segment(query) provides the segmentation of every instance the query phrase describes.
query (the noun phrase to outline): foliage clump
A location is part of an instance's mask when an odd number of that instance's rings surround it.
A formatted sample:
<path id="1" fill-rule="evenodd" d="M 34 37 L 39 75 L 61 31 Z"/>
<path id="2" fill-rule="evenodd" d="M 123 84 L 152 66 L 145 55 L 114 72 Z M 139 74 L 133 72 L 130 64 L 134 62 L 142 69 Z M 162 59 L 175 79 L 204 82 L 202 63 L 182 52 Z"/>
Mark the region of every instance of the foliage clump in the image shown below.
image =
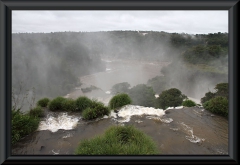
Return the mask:
<path id="1" fill-rule="evenodd" d="M 98 136 L 92 139 L 86 139 L 80 142 L 80 143 L 75 152 L 76 155 L 148 155 L 159 154 L 159 152 L 155 143 L 151 138 L 142 132 L 132 126 L 115 126 L 111 127 L 106 131 L 104 135 Z"/>
<path id="2" fill-rule="evenodd" d="M 215 89 L 215 92 L 210 92 L 210 91 L 204 94 L 206 95 L 202 98 L 201 99 L 201 103 L 203 104 L 208 101 L 215 97 L 219 96 L 226 97 L 228 100 L 229 91 L 228 87 L 228 83 L 220 83 L 216 85 L 214 89 Z"/>
<path id="3" fill-rule="evenodd" d="M 171 89 L 166 90 L 161 93 L 157 99 L 158 106 L 163 109 L 165 109 L 169 107 L 174 107 L 182 105 L 183 100 L 187 98 L 179 89 L 175 88 L 171 88 Z"/>
<path id="4" fill-rule="evenodd" d="M 121 107 L 128 104 L 131 104 L 132 100 L 131 102 L 131 99 L 127 94 L 123 93 L 121 94 L 119 94 L 115 96 L 110 100 L 109 105 L 110 109 L 120 108 Z"/>
<path id="5" fill-rule="evenodd" d="M 196 106 L 196 103 L 194 101 L 187 99 L 188 100 L 184 100 L 182 104 L 183 106 L 188 107 L 192 107 Z"/>
<path id="6" fill-rule="evenodd" d="M 37 106 L 46 107 L 47 107 L 47 106 L 50 101 L 51 100 L 47 98 L 43 98 L 41 99 L 37 102 Z"/>
<path id="7" fill-rule="evenodd" d="M 81 112 L 82 111 L 88 107 L 90 107 L 92 103 L 92 100 L 85 96 L 80 96 L 82 97 L 78 97 L 75 102 L 76 102 L 76 110 Z"/>
<path id="8" fill-rule="evenodd" d="M 39 118 L 33 115 L 28 114 L 24 114 L 18 109 L 19 110 L 12 109 L 12 114 L 11 125 L 12 123 L 11 132 L 11 144 L 14 144 L 22 138 L 27 135 L 35 131 L 38 128 L 39 120 L 40 122 Z"/>
<path id="9" fill-rule="evenodd" d="M 42 108 L 43 107 L 38 106 L 34 108 L 29 111 L 29 115 L 33 117 L 40 117 L 38 118 L 44 117 L 44 112 Z"/>
<path id="10" fill-rule="evenodd" d="M 130 84 L 126 82 L 123 82 L 121 83 L 116 84 L 112 87 L 111 92 L 112 94 L 125 93 L 127 93 L 129 89 L 130 85 Z"/>
<path id="11" fill-rule="evenodd" d="M 210 92 L 207 92 L 203 98 L 201 98 L 201 102 L 206 110 L 208 110 L 213 113 L 226 117 L 228 117 L 228 98 L 229 94 L 228 83 L 220 83 L 216 85 L 214 89 L 215 89 L 215 91 L 214 93 Z"/>
<path id="12" fill-rule="evenodd" d="M 209 91 L 210 92 L 205 93 L 205 95 L 202 99 L 201 97 L 201 103 L 203 104 L 211 99 L 215 97 L 215 93 L 213 93 Z"/>
<path id="13" fill-rule="evenodd" d="M 63 109 L 63 103 L 66 99 L 62 97 L 56 97 L 56 98 L 49 102 L 48 107 L 51 111 L 58 111 Z"/>
<path id="14" fill-rule="evenodd" d="M 104 104 L 100 102 L 96 101 L 93 100 L 89 108 L 88 106 L 86 109 L 84 109 L 82 113 L 83 119 L 90 120 L 102 117 L 105 115 L 109 115 L 110 111 L 108 107 L 104 106 Z"/>
<path id="15" fill-rule="evenodd" d="M 71 99 L 65 99 L 62 103 L 62 110 L 65 111 L 76 111 L 76 107 L 77 108 L 75 100 Z"/>
<path id="16" fill-rule="evenodd" d="M 218 96 L 204 103 L 203 106 L 205 109 L 215 114 L 222 115 L 220 116 L 228 117 L 228 101 L 226 97 Z"/>
<path id="17" fill-rule="evenodd" d="M 156 93 L 160 93 L 165 90 L 167 89 L 167 85 L 166 78 L 165 76 L 157 76 L 153 78 L 148 80 L 147 85 L 152 87 L 153 89 Z"/>
<path id="18" fill-rule="evenodd" d="M 153 91 L 152 87 L 149 87 L 144 84 L 141 84 L 137 85 L 130 89 L 128 94 L 129 94 L 130 97 L 132 101 L 132 104 L 137 105 L 149 107 L 155 107 L 156 100 L 155 96 L 155 92 Z"/>

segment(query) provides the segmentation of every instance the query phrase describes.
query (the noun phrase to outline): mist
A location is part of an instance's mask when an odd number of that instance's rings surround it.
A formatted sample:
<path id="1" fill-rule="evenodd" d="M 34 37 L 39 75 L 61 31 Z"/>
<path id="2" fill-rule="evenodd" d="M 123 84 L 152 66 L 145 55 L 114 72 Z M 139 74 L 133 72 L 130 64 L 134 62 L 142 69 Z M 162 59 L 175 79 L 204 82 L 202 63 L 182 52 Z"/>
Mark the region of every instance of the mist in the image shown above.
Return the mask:
<path id="1" fill-rule="evenodd" d="M 12 45 L 12 87 L 13 91 L 19 90 L 19 84 L 24 84 L 24 88 L 19 92 L 23 95 L 30 90 L 36 101 L 43 97 L 53 98 L 59 96 L 66 96 L 72 98 L 76 98 L 83 95 L 104 100 L 112 98 L 111 90 L 114 84 L 125 82 L 129 83 L 131 88 L 139 84 L 146 84 L 150 86 L 148 81 L 156 77 L 164 80 L 166 84 L 158 83 L 159 88 L 165 86 L 161 89 L 178 88 L 189 97 L 193 97 L 199 99 L 207 92 L 212 90 L 217 83 L 227 82 L 228 64 L 228 54 L 216 56 L 206 55 L 206 58 L 212 60 L 201 59 L 197 56 L 189 61 L 187 52 L 191 52 L 195 45 L 202 45 L 208 51 L 213 50 L 207 47 L 209 43 L 213 42 L 209 36 L 226 37 L 227 33 L 220 33 L 205 35 L 199 34 L 195 35 L 172 33 L 153 31 L 106 31 L 104 32 L 66 32 L 44 33 L 27 33 L 13 34 Z M 156 94 L 161 94 L 162 90 L 158 90 L 152 86 Z M 91 92 L 82 92 L 88 88 Z M 220 45 L 225 48 L 225 45 Z M 35 93 L 33 94 L 33 87 Z"/>

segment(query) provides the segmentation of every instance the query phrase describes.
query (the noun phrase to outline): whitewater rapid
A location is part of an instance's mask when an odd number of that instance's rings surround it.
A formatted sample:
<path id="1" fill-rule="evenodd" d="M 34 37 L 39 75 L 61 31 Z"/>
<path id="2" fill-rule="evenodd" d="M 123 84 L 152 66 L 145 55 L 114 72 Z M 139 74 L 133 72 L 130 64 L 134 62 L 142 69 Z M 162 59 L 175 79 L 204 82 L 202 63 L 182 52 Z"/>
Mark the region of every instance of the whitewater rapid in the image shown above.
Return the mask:
<path id="1" fill-rule="evenodd" d="M 60 129 L 67 130 L 71 130 L 75 128 L 77 126 L 78 122 L 81 118 L 81 117 L 76 116 L 72 115 L 68 115 L 68 113 L 60 113 L 56 116 L 55 116 L 52 114 L 48 114 L 45 120 L 41 121 L 39 125 L 38 130 L 48 130 L 52 132 L 56 132 Z"/>
<path id="2" fill-rule="evenodd" d="M 165 112 L 163 109 L 158 109 L 151 107 L 147 107 L 135 105 L 126 105 L 121 108 L 117 113 L 112 110 L 108 117 L 105 115 L 102 119 L 112 118 L 114 120 L 120 123 L 125 123 L 130 121 L 132 116 L 140 116 L 147 115 L 149 119 L 153 119 L 162 121 L 164 123 L 169 123 L 173 121 L 173 119 L 169 118 L 162 118 L 164 119 L 160 118 L 165 115 L 166 110 Z M 40 131 L 43 130 L 48 130 L 52 132 L 57 132 L 59 129 L 68 130 L 74 129 L 77 125 L 82 119 L 81 116 L 72 115 L 68 115 L 68 113 L 61 113 L 57 114 L 48 114 L 46 118 L 42 121 L 40 122 L 38 130 Z M 167 109 L 180 109 L 184 107 L 182 106 L 178 106 L 180 107 L 171 107 Z"/>

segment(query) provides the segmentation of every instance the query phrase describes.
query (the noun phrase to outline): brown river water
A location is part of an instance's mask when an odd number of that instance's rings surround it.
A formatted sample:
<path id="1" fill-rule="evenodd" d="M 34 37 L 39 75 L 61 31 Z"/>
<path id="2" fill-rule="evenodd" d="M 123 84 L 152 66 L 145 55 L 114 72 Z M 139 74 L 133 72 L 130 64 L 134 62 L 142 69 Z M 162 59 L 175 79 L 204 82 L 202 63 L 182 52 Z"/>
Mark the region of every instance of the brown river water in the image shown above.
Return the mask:
<path id="1" fill-rule="evenodd" d="M 228 154 L 228 120 L 220 116 L 214 115 L 200 107 L 192 107 L 190 108 L 185 107 L 177 109 L 170 109 L 165 111 L 157 110 L 162 115 L 144 114 L 125 113 L 129 111 L 121 113 L 127 118 L 116 117 L 114 114 L 94 121 L 82 121 L 80 113 L 52 113 L 45 109 L 47 116 L 42 121 L 38 130 L 22 139 L 12 147 L 12 155 L 73 155 L 76 148 L 81 140 L 91 138 L 97 135 L 103 134 L 106 129 L 113 125 L 133 125 L 153 138 L 162 154 L 195 154 L 206 155 L 210 154 L 219 155 Z M 86 93 L 82 93 L 79 86 L 72 92 L 64 97 L 75 98 L 84 95 L 92 98 L 96 98 L 107 104 L 112 95 L 108 92 L 114 84 L 121 82 L 129 82 L 132 86 L 143 83 L 146 83 L 148 79 L 152 78 L 160 74 L 160 70 L 162 66 L 167 65 L 167 63 L 156 64 L 152 63 L 140 63 L 118 61 L 114 62 L 107 62 L 107 68 L 106 72 L 102 72 L 80 78 L 84 86 L 94 85 L 102 89 Z M 139 111 L 143 112 L 145 107 L 135 106 L 124 108 L 132 112 L 130 109 L 135 108 Z M 157 109 L 147 109 L 153 112 Z"/>

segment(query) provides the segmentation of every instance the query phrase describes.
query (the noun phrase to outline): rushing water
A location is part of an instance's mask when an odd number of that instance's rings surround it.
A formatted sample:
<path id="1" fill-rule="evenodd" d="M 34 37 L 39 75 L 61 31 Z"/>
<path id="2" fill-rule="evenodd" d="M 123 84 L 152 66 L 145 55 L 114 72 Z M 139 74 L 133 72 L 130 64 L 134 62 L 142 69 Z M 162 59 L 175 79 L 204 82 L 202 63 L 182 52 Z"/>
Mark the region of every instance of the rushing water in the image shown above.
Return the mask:
<path id="1" fill-rule="evenodd" d="M 56 113 L 50 112 L 46 109 L 47 116 L 41 121 L 37 131 L 20 140 L 16 145 L 12 146 L 12 155 L 30 154 L 45 155 L 72 155 L 81 140 L 91 138 L 97 135 L 103 134 L 106 129 L 113 125 L 133 125 L 153 138 L 162 154 L 228 154 L 228 122 L 225 118 L 213 115 L 209 112 L 200 107 L 193 107 L 189 108 L 183 107 L 169 108 L 165 110 L 139 106 L 127 105 L 119 110 L 118 113 L 112 111 L 110 115 L 94 121 L 86 121 L 82 120 L 80 113 Z M 148 79 L 159 75 L 160 69 L 163 65 L 159 65 L 139 63 L 136 64 L 124 62 L 124 66 L 121 62 L 113 62 L 109 61 L 106 72 L 102 72 L 87 76 L 81 77 L 80 80 L 84 83 L 82 87 L 77 87 L 74 92 L 68 94 L 64 97 L 75 98 L 85 95 L 91 98 L 95 98 L 107 104 L 112 96 L 110 89 L 114 84 L 121 82 L 128 82 L 133 86 L 140 83 L 146 83 Z M 90 86 L 91 85 L 101 88 L 88 93 L 82 93 L 81 88 Z M 134 79 L 132 75 L 136 76 Z M 200 100 L 194 100 L 197 102 Z"/>
<path id="2" fill-rule="evenodd" d="M 176 109 L 170 109 L 166 111 L 159 109 L 150 108 L 138 106 L 128 105 L 119 110 L 118 114 L 113 112 L 109 115 L 97 120 L 88 122 L 82 120 L 79 114 L 74 113 L 70 114 L 61 113 L 57 115 L 45 118 L 41 123 L 39 127 L 39 130 L 23 139 L 15 145 L 13 146 L 12 153 L 14 154 L 48 154 L 52 155 L 63 154 L 73 154 L 80 140 L 93 137 L 104 133 L 107 128 L 113 125 L 133 125 L 152 137 L 157 144 L 162 154 L 228 154 L 228 123 L 226 119 L 218 116 L 211 116 L 211 113 L 204 111 L 200 108 L 196 107 Z"/>

